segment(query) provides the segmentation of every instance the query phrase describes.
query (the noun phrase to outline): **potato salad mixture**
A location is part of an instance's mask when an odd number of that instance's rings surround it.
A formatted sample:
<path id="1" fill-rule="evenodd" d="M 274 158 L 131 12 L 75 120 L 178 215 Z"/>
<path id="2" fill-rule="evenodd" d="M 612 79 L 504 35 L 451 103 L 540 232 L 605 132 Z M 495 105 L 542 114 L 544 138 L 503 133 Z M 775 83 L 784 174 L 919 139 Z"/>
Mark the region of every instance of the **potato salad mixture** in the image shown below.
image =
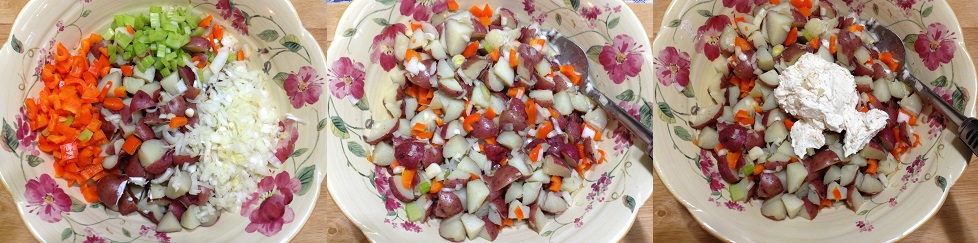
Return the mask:
<path id="1" fill-rule="evenodd" d="M 86 201 L 99 202 L 106 208 L 124 215 L 137 214 L 157 224 L 157 232 L 172 232 L 214 225 L 225 211 L 237 213 L 252 192 L 257 191 L 259 181 L 280 168 L 282 159 L 273 154 L 281 133 L 280 123 L 293 121 L 283 119 L 274 105 L 268 104 L 269 92 L 265 86 L 271 80 L 259 70 L 249 66 L 250 54 L 230 33 L 225 34 L 223 26 L 212 22 L 213 16 L 200 16 L 180 7 L 166 8 L 157 6 L 140 13 L 115 15 L 110 27 L 101 34 L 94 33 L 82 40 L 77 51 L 71 52 L 59 42 L 52 61 L 45 64 L 41 76 L 45 86 L 38 97 L 25 100 L 31 127 L 39 132 L 39 150 L 53 155 L 55 176 L 80 187 Z"/>
<path id="2" fill-rule="evenodd" d="M 704 52 L 722 78 L 706 81 L 711 102 L 696 107 L 689 125 L 699 131 L 694 142 L 716 161 L 722 179 L 728 184 L 731 201 L 763 200 L 760 213 L 773 220 L 799 217 L 811 220 L 815 218 L 821 209 L 844 206 L 855 211 L 871 196 L 880 193 L 890 184 L 903 156 L 909 149 L 920 145 L 920 136 L 913 131 L 923 107 L 920 98 L 894 77 L 903 71 L 891 53 L 881 51 L 874 47 L 877 38 L 865 30 L 876 22 L 838 12 L 828 1 L 808 0 L 776 1 L 771 0 L 746 14 L 717 15 L 707 20 L 707 25 L 722 26 L 712 35 L 702 29 L 698 38 L 717 46 L 719 50 Z"/>
<path id="3" fill-rule="evenodd" d="M 388 183 L 397 199 L 404 202 L 408 220 L 416 223 L 439 218 L 439 233 L 445 239 L 455 241 L 479 238 L 494 240 L 502 228 L 525 225 L 539 232 L 554 214 L 559 214 L 572 205 L 575 192 L 581 191 L 583 175 L 591 168 L 606 161 L 604 151 L 597 149 L 596 141 L 600 141 L 607 122 L 606 114 L 576 88 L 585 80 L 572 66 L 558 64 L 553 57 L 558 53 L 545 38 L 556 33 L 541 30 L 536 26 L 521 26 L 511 10 L 503 8 L 492 9 L 487 5 L 460 11 L 453 0 L 449 5 L 450 12 L 435 17 L 429 22 L 414 22 L 387 27 L 398 30 L 392 52 L 396 57 L 396 66 L 388 73 L 398 88 L 382 101 L 390 117 L 376 120 L 364 140 L 375 146 L 370 161 L 392 172 Z"/>

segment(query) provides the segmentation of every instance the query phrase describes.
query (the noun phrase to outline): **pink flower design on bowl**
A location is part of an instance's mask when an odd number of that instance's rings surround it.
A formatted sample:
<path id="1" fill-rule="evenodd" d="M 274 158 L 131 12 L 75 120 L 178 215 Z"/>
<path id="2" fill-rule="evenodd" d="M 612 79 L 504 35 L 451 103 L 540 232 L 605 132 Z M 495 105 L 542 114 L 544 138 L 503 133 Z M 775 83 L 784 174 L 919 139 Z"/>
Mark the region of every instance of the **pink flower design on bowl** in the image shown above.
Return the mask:
<path id="1" fill-rule="evenodd" d="M 298 128 L 295 120 L 287 119 L 279 122 L 279 129 L 278 142 L 274 154 L 278 162 L 272 164 L 281 164 L 285 162 L 291 155 L 294 152 L 295 148 L 294 146 L 298 138 Z"/>
<path id="2" fill-rule="evenodd" d="M 447 0 L 402 0 L 400 10 L 401 15 L 408 16 L 412 16 L 417 21 L 428 21 L 433 14 L 438 14 L 448 10 L 447 4 Z"/>
<path id="3" fill-rule="evenodd" d="M 660 51 L 658 56 L 655 60 L 655 66 L 654 71 L 657 78 L 661 84 L 667 86 L 675 84 L 678 90 L 685 87 L 689 84 L 690 67 L 689 54 L 685 52 L 680 51 L 674 47 L 669 46 Z"/>
<path id="4" fill-rule="evenodd" d="M 365 73 L 364 64 L 359 62 L 354 61 L 348 57 L 342 57 L 334 63 L 331 69 L 331 73 L 327 74 L 328 78 L 328 84 L 331 90 L 332 94 L 338 98 L 344 98 L 349 97 L 353 100 L 360 100 L 364 95 L 364 83 Z"/>
<path id="5" fill-rule="evenodd" d="M 383 29 L 380 34 L 376 35 L 373 40 L 373 44 L 371 47 L 370 58 L 371 62 L 380 64 L 385 71 L 389 71 L 395 67 L 397 63 L 394 53 L 393 54 L 395 38 L 398 34 L 403 34 L 406 30 L 405 24 L 400 23 L 387 26 Z"/>
<path id="6" fill-rule="evenodd" d="M 290 177 L 288 171 L 284 171 L 274 176 L 264 177 L 258 184 L 258 192 L 253 193 L 247 198 L 242 206 L 241 215 L 249 218 L 250 222 L 246 228 L 246 232 L 251 233 L 257 231 L 266 236 L 273 236 L 280 232 L 284 224 L 292 222 L 295 216 L 293 210 L 288 206 L 291 202 L 295 193 L 300 190 L 301 183 L 298 179 Z"/>
<path id="7" fill-rule="evenodd" d="M 767 0 L 723 0 L 722 2 L 724 7 L 730 8 L 734 8 L 736 10 L 741 13 L 747 13 L 751 11 L 756 4 L 762 4 L 769 1 Z"/>
<path id="8" fill-rule="evenodd" d="M 942 63 L 947 64 L 953 59 L 956 48 L 954 33 L 949 31 L 946 26 L 938 22 L 929 25 L 926 33 L 921 33 L 918 37 L 914 44 L 914 49 L 923 60 L 923 62 L 928 69 L 932 71 L 936 70 Z"/>
<path id="9" fill-rule="evenodd" d="M 27 182 L 24 196 L 28 203 L 27 207 L 34 207 L 29 212 L 36 213 L 43 220 L 50 223 L 55 223 L 61 221 L 63 212 L 69 212 L 72 204 L 71 198 L 61 189 L 53 178 L 46 174 L 42 174 L 36 181 L 32 179 Z"/>
<path id="10" fill-rule="evenodd" d="M 627 77 L 636 77 L 641 70 L 643 62 L 641 55 L 641 46 L 637 45 L 633 38 L 627 35 L 618 35 L 613 40 L 612 44 L 604 46 L 598 57 L 600 62 L 614 83 L 621 84 Z"/>
<path id="11" fill-rule="evenodd" d="M 283 85 L 290 102 L 295 109 L 298 109 L 307 104 L 311 105 L 317 102 L 322 92 L 321 82 L 322 78 L 318 75 L 313 67 L 309 66 L 302 66 L 299 71 L 298 74 L 292 73 L 285 79 Z"/>
<path id="12" fill-rule="evenodd" d="M 719 43 L 719 39 L 722 32 L 730 23 L 729 17 L 725 15 L 718 15 L 708 19 L 704 25 L 699 27 L 697 31 L 697 40 L 695 47 L 697 51 L 705 54 L 708 59 L 712 61 L 719 57 L 721 53 Z"/>

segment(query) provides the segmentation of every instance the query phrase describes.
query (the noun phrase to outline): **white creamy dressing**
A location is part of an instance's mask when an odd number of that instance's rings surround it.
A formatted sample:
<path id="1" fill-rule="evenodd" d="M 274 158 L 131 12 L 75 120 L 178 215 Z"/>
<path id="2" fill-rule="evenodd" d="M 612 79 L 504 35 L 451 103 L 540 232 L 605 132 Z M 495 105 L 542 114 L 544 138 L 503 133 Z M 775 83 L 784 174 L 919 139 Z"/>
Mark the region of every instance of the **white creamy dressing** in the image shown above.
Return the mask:
<path id="1" fill-rule="evenodd" d="M 778 104 L 787 112 L 799 119 L 790 130 L 794 151 L 800 158 L 804 158 L 808 148 L 818 149 L 825 145 L 824 130 L 839 132 L 845 131 L 844 146 L 844 157 L 860 151 L 886 124 L 888 116 L 883 110 L 873 109 L 865 113 L 857 111 L 858 96 L 854 78 L 847 69 L 837 64 L 829 62 L 814 54 L 806 53 L 793 65 L 787 68 L 778 78 L 780 83 L 774 92 Z"/>

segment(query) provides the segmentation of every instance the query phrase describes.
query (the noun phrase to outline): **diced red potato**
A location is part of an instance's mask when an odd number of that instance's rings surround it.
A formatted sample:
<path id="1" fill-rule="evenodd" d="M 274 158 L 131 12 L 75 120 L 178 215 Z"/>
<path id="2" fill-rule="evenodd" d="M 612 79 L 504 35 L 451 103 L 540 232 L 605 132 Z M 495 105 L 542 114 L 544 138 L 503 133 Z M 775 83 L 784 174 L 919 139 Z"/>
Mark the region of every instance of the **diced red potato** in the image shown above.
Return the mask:
<path id="1" fill-rule="evenodd" d="M 374 123 L 374 127 L 370 129 L 364 137 L 364 141 L 369 144 L 374 145 L 390 138 L 393 137 L 393 133 L 398 130 L 399 120 L 397 119 L 388 119 L 390 120 L 385 120 Z"/>
<path id="2" fill-rule="evenodd" d="M 189 42 L 181 48 L 189 53 L 199 53 L 207 51 L 211 49 L 211 45 L 209 41 L 203 37 L 195 36 L 191 36 Z"/>
<path id="3" fill-rule="evenodd" d="M 730 168 L 728 161 L 727 156 L 717 156 L 715 152 L 713 152 L 713 156 L 717 159 L 718 170 L 723 180 L 729 183 L 736 183 L 740 181 L 741 177 L 741 173 L 738 173 L 737 168 Z M 735 162 L 738 167 L 742 166 L 746 163 L 742 156 L 737 158 L 739 162 Z"/>
<path id="4" fill-rule="evenodd" d="M 414 192 L 414 188 L 413 190 L 414 185 L 410 188 L 406 188 L 403 186 L 402 179 L 401 175 L 397 175 L 389 177 L 388 181 L 388 185 L 391 190 L 392 194 L 398 199 L 403 202 L 410 202 L 415 200 L 418 196 Z M 414 178 L 417 180 L 417 177 Z"/>
<path id="5" fill-rule="evenodd" d="M 725 106 L 721 105 L 712 105 L 708 106 L 700 107 L 697 111 L 689 121 L 691 128 L 696 129 L 701 129 L 707 126 L 714 124 L 720 116 L 722 116 Z"/>
<path id="6" fill-rule="evenodd" d="M 174 165 L 181 166 L 185 164 L 187 164 L 191 165 L 197 163 L 199 160 L 199 156 L 181 155 L 173 155 L 172 158 L 172 162 Z"/>
<path id="7" fill-rule="evenodd" d="M 881 145 L 875 141 L 871 140 L 859 153 L 863 158 L 870 159 L 882 160 L 887 158 L 887 153 L 883 149 Z"/>
<path id="8" fill-rule="evenodd" d="M 473 130 L 469 134 L 476 138 L 483 139 L 497 136 L 499 132 L 498 126 L 490 119 L 484 116 L 481 116 L 480 119 L 473 124 L 472 125 Z"/>
<path id="9" fill-rule="evenodd" d="M 760 180 L 759 187 L 757 192 L 757 196 L 764 198 L 769 198 L 774 196 L 779 195 L 785 191 L 781 181 L 777 176 L 771 173 L 764 173 L 760 175 Z"/>
<path id="10" fill-rule="evenodd" d="M 518 179 L 522 176 L 518 170 L 512 166 L 507 165 L 505 166 L 500 166 L 495 172 L 495 174 L 487 179 L 487 183 L 489 184 L 489 189 L 493 191 L 498 191 L 509 185 Z"/>
<path id="11" fill-rule="evenodd" d="M 441 191 L 437 194 L 438 198 L 436 205 L 434 207 L 434 216 L 442 218 L 449 218 L 454 216 L 461 212 L 464 209 L 461 202 L 459 198 L 456 194 L 449 192 Z"/>
<path id="12" fill-rule="evenodd" d="M 807 171 L 819 171 L 824 169 L 841 161 L 837 154 L 830 150 L 821 150 L 809 159 L 804 161 L 806 166 Z"/>
<path id="13" fill-rule="evenodd" d="M 124 175 L 120 175 L 111 175 L 104 177 L 98 181 L 97 188 L 99 201 L 100 201 L 108 207 L 115 207 L 123 196 L 128 182 L 128 177 Z"/>
<path id="14" fill-rule="evenodd" d="M 145 169 L 142 164 L 138 157 L 139 156 L 128 156 L 128 161 L 124 164 L 123 170 L 126 175 L 130 177 L 141 177 L 151 179 L 155 177 L 145 171 Z"/>
<path id="15" fill-rule="evenodd" d="M 761 206 L 761 211 L 762 215 L 770 219 L 778 221 L 786 219 L 787 213 L 784 203 L 781 199 L 782 195 L 779 194 L 764 201 Z"/>
<path id="16" fill-rule="evenodd" d="M 485 227 L 483 229 L 481 233 L 480 231 L 480 236 L 483 236 L 486 240 L 493 241 L 496 239 L 499 233 L 500 228 L 495 224 L 489 220 L 488 216 L 481 217 L 484 222 Z"/>
<path id="17" fill-rule="evenodd" d="M 529 218 L 527 222 L 528 226 L 533 230 L 539 233 L 543 230 L 548 222 L 548 218 L 544 213 L 539 204 L 534 204 L 530 206 L 530 211 Z"/>
<path id="18" fill-rule="evenodd" d="M 394 156 L 396 160 L 403 166 L 407 169 L 417 169 L 425 155 L 427 154 L 424 143 L 417 141 L 411 141 L 402 143 L 396 146 L 394 150 Z"/>
<path id="19" fill-rule="evenodd" d="M 456 242 L 460 242 L 466 239 L 466 233 L 463 225 L 460 219 L 462 215 L 456 215 L 456 216 L 445 219 L 442 220 L 438 228 L 440 236 L 446 240 Z"/>

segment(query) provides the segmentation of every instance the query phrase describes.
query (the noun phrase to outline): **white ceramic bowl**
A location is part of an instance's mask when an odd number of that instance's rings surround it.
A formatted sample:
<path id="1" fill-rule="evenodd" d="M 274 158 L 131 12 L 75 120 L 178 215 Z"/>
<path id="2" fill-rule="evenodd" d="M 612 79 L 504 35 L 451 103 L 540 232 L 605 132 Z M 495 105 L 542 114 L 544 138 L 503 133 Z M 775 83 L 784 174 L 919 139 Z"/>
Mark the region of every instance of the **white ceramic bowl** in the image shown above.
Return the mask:
<path id="1" fill-rule="evenodd" d="M 332 76 L 341 90 L 329 83 L 334 95 L 328 97 L 331 136 L 326 138 L 329 151 L 327 184 L 331 194 L 342 211 L 373 241 L 390 242 L 406 240 L 429 242 L 442 240 L 437 231 L 438 221 L 433 219 L 427 223 L 407 223 L 402 204 L 392 197 L 386 186 L 376 187 L 375 178 L 384 182 L 389 175 L 365 159 L 372 149 L 360 138 L 371 125 L 373 117 L 387 116 L 381 104 L 381 95 L 392 91 L 387 73 L 370 59 L 371 50 L 381 47 L 373 40 L 389 23 L 405 23 L 409 18 L 402 15 L 402 2 L 390 0 L 368 1 L 353 1 L 344 14 L 337 28 L 336 35 L 327 54 Z M 618 0 L 600 1 L 585 1 L 570 0 L 561 2 L 539 1 L 529 6 L 517 1 L 457 1 L 463 12 L 475 4 L 490 4 L 493 8 L 501 6 L 512 10 L 523 24 L 533 18 L 543 21 L 544 28 L 556 28 L 590 51 L 591 73 L 597 81 L 597 87 L 613 97 L 614 102 L 624 104 L 650 126 L 651 118 L 650 98 L 652 86 L 651 51 L 640 22 L 624 3 Z M 607 152 L 608 161 L 587 172 L 584 188 L 575 194 L 573 206 L 547 225 L 540 235 L 521 223 L 515 229 L 509 228 L 502 230 L 497 241 L 609 242 L 623 237 L 630 227 L 643 203 L 651 194 L 651 163 L 647 156 L 637 148 L 632 149 L 622 130 L 618 130 L 599 144 Z M 597 57 L 606 47 L 610 55 L 620 50 L 636 63 L 640 72 L 625 75 L 617 82 L 613 82 Z M 344 79 L 352 81 L 347 84 L 338 81 Z"/>
<path id="2" fill-rule="evenodd" d="M 0 52 L 0 72 L 8 74 L 0 100 L 0 115 L 3 119 L 2 144 L 0 176 L 14 199 L 17 210 L 34 236 L 44 242 L 81 241 L 100 238 L 113 241 L 167 241 L 182 242 L 205 241 L 232 242 L 283 242 L 289 240 L 300 230 L 312 211 L 325 173 L 325 160 L 320 159 L 325 153 L 325 143 L 318 143 L 322 123 L 319 118 L 325 116 L 325 102 L 306 104 L 300 108 L 280 107 L 308 122 L 298 126 L 299 139 L 295 144 L 294 156 L 282 168 L 291 180 L 301 182 L 301 189 L 287 206 L 293 213 L 293 217 L 282 216 L 282 225 L 269 227 L 266 235 L 260 231 L 246 232 L 246 227 L 251 223 L 248 217 L 225 212 L 216 225 L 178 233 L 157 234 L 152 223 L 138 215 L 122 216 L 114 212 L 108 212 L 100 203 L 86 204 L 78 187 L 67 187 L 63 179 L 53 178 L 52 156 L 37 152 L 36 144 L 30 137 L 21 109 L 25 98 L 36 97 L 41 87 L 36 69 L 50 53 L 56 42 L 63 42 L 68 49 L 76 48 L 82 36 L 86 37 L 93 32 L 102 34 L 111 22 L 113 14 L 125 12 L 145 12 L 153 5 L 192 7 L 196 13 L 212 14 L 216 22 L 229 27 L 236 20 L 245 27 L 234 30 L 228 27 L 228 33 L 232 33 L 251 46 L 256 54 L 254 67 L 261 68 L 278 82 L 273 91 L 283 98 L 290 95 L 281 88 L 284 79 L 300 79 L 310 73 L 319 76 L 308 81 L 321 83 L 326 74 L 325 59 L 316 41 L 302 26 L 294 9 L 288 1 L 240 0 L 221 6 L 229 1 L 123 1 L 87 0 L 63 2 L 32 1 L 27 4 L 16 19 L 8 41 Z M 61 201 L 34 203 L 38 194 L 59 194 L 64 191 L 71 199 L 70 210 L 61 210 Z M 240 17 L 222 18 L 221 11 L 241 12 Z M 284 100 L 278 103 L 289 104 Z"/>
<path id="3" fill-rule="evenodd" d="M 655 166 L 659 177 L 678 200 L 682 202 L 703 227 L 721 239 L 738 242 L 762 241 L 793 241 L 883 242 L 901 239 L 934 215 L 944 202 L 950 188 L 962 173 L 972 153 L 956 138 L 956 128 L 951 125 L 946 129 L 937 122 L 940 118 L 929 112 L 922 116 L 914 129 L 921 134 L 922 145 L 913 149 L 903 157 L 903 161 L 887 189 L 855 212 L 844 207 L 822 210 L 814 221 L 799 219 L 772 221 L 760 215 L 760 200 L 750 204 L 730 202 L 725 183 L 719 182 L 725 188 L 711 192 L 710 181 L 703 173 L 717 171 L 714 163 L 703 162 L 707 167 L 701 171 L 700 149 L 691 143 L 689 135 L 697 132 L 686 124 L 690 110 L 696 103 L 696 95 L 706 94 L 705 87 L 696 85 L 704 78 L 717 75 L 705 56 L 694 48 L 697 30 L 711 15 L 733 13 L 733 9 L 725 7 L 726 2 L 748 4 L 753 1 L 715 1 L 673 1 L 663 19 L 663 27 L 656 38 L 654 48 L 657 67 L 667 68 L 672 64 L 688 61 L 688 65 L 677 65 L 678 69 L 688 71 L 689 85 L 675 85 L 666 78 L 656 77 L 654 101 L 657 105 L 654 126 Z M 907 55 L 911 71 L 948 99 L 966 115 L 974 116 L 976 79 L 975 67 L 964 47 L 964 38 L 952 11 L 944 1 L 870 1 L 830 1 L 842 12 L 861 11 L 861 18 L 874 18 L 891 28 L 909 44 Z M 921 55 L 912 48 L 918 34 L 927 34 L 933 40 L 947 40 L 940 45 L 953 47 L 953 58 L 930 68 L 923 64 Z M 694 95 L 687 96 L 680 93 L 683 87 L 692 89 Z M 916 2 L 911 5 L 899 5 L 894 2 Z M 935 35 L 941 28 L 951 31 Z"/>

